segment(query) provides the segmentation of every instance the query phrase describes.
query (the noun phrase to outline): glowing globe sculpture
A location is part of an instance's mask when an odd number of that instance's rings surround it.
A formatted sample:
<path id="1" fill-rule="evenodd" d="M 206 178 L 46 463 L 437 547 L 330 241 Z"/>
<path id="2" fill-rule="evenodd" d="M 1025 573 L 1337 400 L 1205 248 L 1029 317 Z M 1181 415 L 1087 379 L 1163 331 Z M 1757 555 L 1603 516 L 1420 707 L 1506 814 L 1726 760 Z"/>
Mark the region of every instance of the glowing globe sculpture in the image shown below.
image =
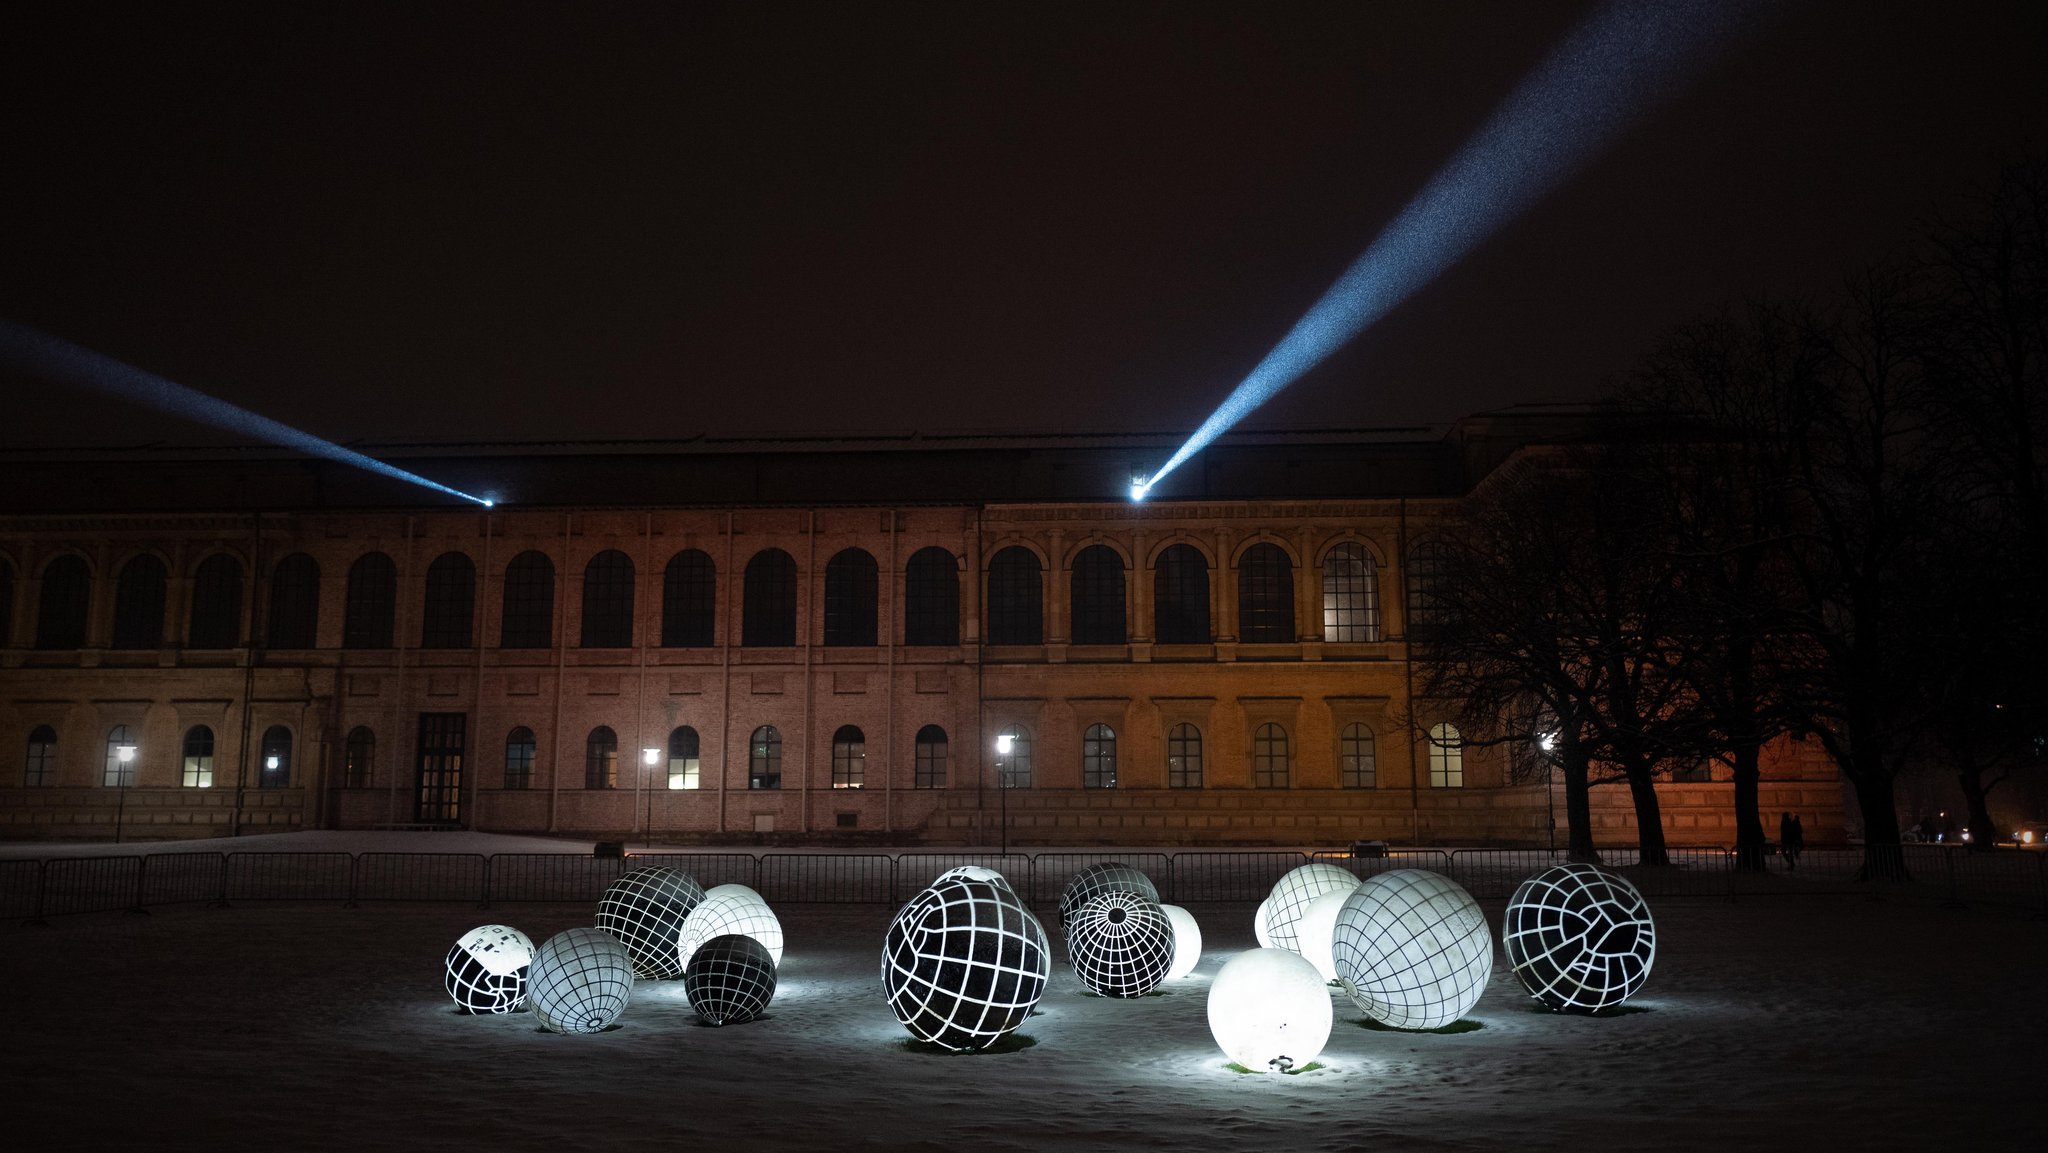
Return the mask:
<path id="1" fill-rule="evenodd" d="M 784 946 L 783 930 L 779 920 L 766 903 L 743 893 L 729 892 L 708 896 L 693 909 L 681 926 L 676 947 L 681 965 L 686 969 L 695 953 L 703 944 L 716 937 L 734 934 L 749 936 L 759 941 L 767 951 L 773 964 L 779 966 Z"/>
<path id="2" fill-rule="evenodd" d="M 716 896 L 727 895 L 742 896 L 764 905 L 767 903 L 758 891 L 746 885 L 737 883 L 724 883 L 705 890 L 703 899 L 709 899 Z"/>
<path id="3" fill-rule="evenodd" d="M 1174 930 L 1174 947 L 1173 956 L 1165 980 L 1176 980 L 1191 973 L 1198 963 L 1202 952 L 1202 935 L 1198 924 L 1188 909 L 1175 905 L 1160 905 Z"/>
<path id="4" fill-rule="evenodd" d="M 1360 883 L 1357 877 L 1344 868 L 1322 863 L 1313 863 L 1295 868 L 1283 876 L 1274 886 L 1269 895 L 1265 918 L 1265 929 L 1272 946 L 1300 953 L 1296 924 L 1312 901 L 1326 892 L 1354 890 Z"/>
<path id="5" fill-rule="evenodd" d="M 528 987 L 530 1005 L 545 1028 L 558 1033 L 581 1034 L 601 1032 L 618 1020 L 628 1002 L 634 979 L 632 963 L 625 946 L 609 933 L 595 928 L 571 928 L 550 938 L 541 946 L 529 970 Z"/>
<path id="6" fill-rule="evenodd" d="M 1100 892 L 1124 891 L 1137 893 L 1156 904 L 1160 900 L 1156 885 L 1141 871 L 1119 862 L 1107 862 L 1089 866 L 1074 874 L 1063 890 L 1058 910 L 1063 932 L 1078 908 Z"/>
<path id="7" fill-rule="evenodd" d="M 1068 949 L 1074 970 L 1085 986 L 1104 997 L 1137 998 L 1155 989 L 1171 969 L 1174 953 L 1174 926 L 1159 904 L 1131 891 L 1111 890 L 1096 894 L 1076 910 L 1067 928 Z"/>
<path id="8" fill-rule="evenodd" d="M 1511 899 L 1503 923 L 1502 944 L 1512 971 L 1531 995 L 1553 1010 L 1589 1012 L 1621 1003 L 1644 985 L 1655 958 L 1655 926 L 1645 898 L 1627 879 L 1589 864 L 1569 863 L 1556 866 L 1523 880 Z"/>
<path id="9" fill-rule="evenodd" d="M 704 897 L 704 891 L 690 875 L 665 867 L 648 867 L 630 871 L 608 886 L 599 903 L 595 925 L 618 939 L 626 948 L 637 976 L 659 979 L 681 976 L 682 962 L 675 946 L 686 917 Z"/>
<path id="10" fill-rule="evenodd" d="M 1333 953 L 1335 929 L 1340 912 L 1354 890 L 1339 889 L 1323 893 L 1310 902 L 1295 925 L 1299 953 L 1314 966 L 1328 983 L 1337 979 Z"/>
<path id="11" fill-rule="evenodd" d="M 908 903 L 888 929 L 881 958 L 881 983 L 893 1013 L 916 1038 L 957 1052 L 987 1049 L 1024 1022 L 1043 994 L 1050 971 L 1049 945 L 1044 930 L 1013 891 L 986 881 L 955 880 L 933 885 Z"/>
<path id="12" fill-rule="evenodd" d="M 1493 970 L 1492 939 L 1482 910 L 1466 890 L 1440 874 L 1416 870 L 1396 870 L 1369 878 L 1348 897 L 1338 916 L 1332 949 L 1337 975 L 1350 999 L 1372 1020 L 1398 1029 L 1425 1030 L 1453 1024 L 1476 1004 Z"/>
<path id="13" fill-rule="evenodd" d="M 971 865 L 964 865 L 949 869 L 937 877 L 933 884 L 949 880 L 964 879 L 985 881 L 1010 888 L 1010 884 L 1005 876 L 996 870 L 981 866 Z"/>
<path id="14" fill-rule="evenodd" d="M 684 989 L 693 1009 L 706 1024 L 715 1026 L 752 1020 L 764 1012 L 774 995 L 777 978 L 776 965 L 761 942 L 750 936 L 732 934 L 713 937 L 696 949 L 683 974 Z"/>
<path id="15" fill-rule="evenodd" d="M 1254 934 L 1259 947 L 1264 948 L 1274 947 L 1267 926 L 1267 917 L 1271 907 L 1271 900 L 1270 896 L 1262 902 L 1255 911 L 1254 918 Z"/>
<path id="16" fill-rule="evenodd" d="M 1311 964 L 1299 955 L 1287 950 L 1260 948 L 1241 953 L 1222 966 L 1211 986 L 1206 1009 L 1213 1038 L 1231 1060 L 1252 1071 L 1288 1071 L 1302 1068 L 1315 1059 L 1326 1045 L 1334 1019 L 1330 990 Z"/>
<path id="17" fill-rule="evenodd" d="M 524 933 L 508 926 L 492 924 L 471 929 L 451 947 L 445 959 L 444 988 L 461 1008 L 473 1014 L 506 1014 L 520 1010 L 526 999 L 527 980 L 535 945 Z"/>

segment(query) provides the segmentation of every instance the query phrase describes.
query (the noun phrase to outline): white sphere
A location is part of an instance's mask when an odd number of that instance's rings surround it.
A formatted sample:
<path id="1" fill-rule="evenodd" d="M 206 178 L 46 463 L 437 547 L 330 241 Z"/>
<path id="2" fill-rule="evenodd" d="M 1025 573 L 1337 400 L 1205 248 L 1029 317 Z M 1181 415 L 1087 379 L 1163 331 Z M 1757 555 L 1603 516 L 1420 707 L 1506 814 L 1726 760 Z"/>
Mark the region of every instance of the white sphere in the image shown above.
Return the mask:
<path id="1" fill-rule="evenodd" d="M 1331 891 L 1351 891 L 1359 885 L 1359 878 L 1343 868 L 1323 863 L 1313 863 L 1292 869 L 1275 884 L 1269 896 L 1265 919 L 1266 931 L 1273 947 L 1301 952 L 1296 927 L 1301 916 L 1316 897 Z"/>
<path id="2" fill-rule="evenodd" d="M 685 970 L 697 950 L 706 942 L 718 936 L 738 934 L 754 938 L 768 951 L 772 963 L 779 966 L 784 946 L 784 935 L 779 920 L 766 903 L 747 891 L 709 895 L 692 910 L 681 926 L 676 949 L 681 965 Z"/>
<path id="3" fill-rule="evenodd" d="M 1453 1024 L 1476 1004 L 1492 972 L 1492 939 L 1482 910 L 1466 890 L 1438 873 L 1403 869 L 1372 876 L 1349 896 L 1338 916 L 1332 949 L 1337 975 L 1350 999 L 1374 1021 L 1399 1029 L 1426 1030 Z"/>
<path id="4" fill-rule="evenodd" d="M 1333 942 L 1338 916 L 1354 890 L 1339 889 L 1323 893 L 1310 902 L 1295 925 L 1300 954 L 1314 965 L 1327 982 L 1337 978 L 1333 954 Z"/>
<path id="5" fill-rule="evenodd" d="M 594 928 L 572 928 L 557 934 L 541 946 L 529 970 L 529 996 L 534 1012 L 545 1028 L 560 1033 L 598 1033 L 615 1023 L 626 1007 L 634 979 L 632 963 L 625 945 L 607 932 Z"/>
<path id="6" fill-rule="evenodd" d="M 445 958 L 444 988 L 460 1007 L 471 1013 L 505 1014 L 517 1011 L 525 1004 L 528 973 L 536 947 L 523 932 L 508 926 L 492 924 L 473 928 L 454 944 Z"/>
<path id="7" fill-rule="evenodd" d="M 1202 950 L 1202 937 L 1198 923 L 1187 909 L 1171 904 L 1159 906 L 1168 918 L 1174 932 L 1174 948 L 1172 960 L 1165 979 L 1174 980 L 1189 974 L 1198 964 Z"/>
<path id="8" fill-rule="evenodd" d="M 1271 900 L 1270 896 L 1262 902 L 1255 911 L 1254 918 L 1254 934 L 1260 948 L 1274 948 L 1267 926 L 1267 917 L 1271 907 Z"/>
<path id="9" fill-rule="evenodd" d="M 963 865 L 949 869 L 938 876 L 933 883 L 959 879 L 983 881 L 1000 885 L 1005 888 L 1013 888 L 1005 876 L 997 870 L 977 865 Z"/>
<path id="10" fill-rule="evenodd" d="M 1253 1071 L 1300 1069 L 1315 1059 L 1326 1045 L 1334 1018 L 1330 992 L 1314 967 L 1298 954 L 1281 949 L 1261 948 L 1241 953 L 1222 966 L 1211 986 L 1206 1009 L 1213 1038 L 1231 1060 Z"/>
<path id="11" fill-rule="evenodd" d="M 758 891 L 746 885 L 737 883 L 727 883 L 718 885 L 706 890 L 704 894 L 705 899 L 722 894 L 743 896 L 761 904 L 768 904 Z"/>
<path id="12" fill-rule="evenodd" d="M 1502 944 L 1512 971 L 1531 995 L 1552 1009 L 1589 1012 L 1623 1002 L 1645 983 L 1655 958 L 1655 925 L 1643 895 L 1625 878 L 1590 864 L 1567 862 L 1525 879 L 1511 898 L 1504 918 Z"/>

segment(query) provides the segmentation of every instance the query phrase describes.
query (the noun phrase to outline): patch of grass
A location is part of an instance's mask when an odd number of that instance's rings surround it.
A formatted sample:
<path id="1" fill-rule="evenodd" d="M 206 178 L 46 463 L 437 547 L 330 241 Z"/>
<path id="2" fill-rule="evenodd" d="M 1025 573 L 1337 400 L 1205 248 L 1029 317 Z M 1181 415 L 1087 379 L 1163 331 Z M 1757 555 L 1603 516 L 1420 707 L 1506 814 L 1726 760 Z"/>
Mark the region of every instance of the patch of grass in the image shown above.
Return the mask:
<path id="1" fill-rule="evenodd" d="M 1647 1006 L 1623 1004 L 1610 1006 L 1595 1011 L 1565 1010 L 1554 1009 L 1540 1002 L 1532 1000 L 1527 1004 L 1526 1011 L 1535 1014 L 1586 1017 L 1601 1019 L 1654 1012 L 1657 1010 Z"/>
<path id="2" fill-rule="evenodd" d="M 980 1050 L 968 1051 L 951 1050 L 935 1044 L 907 1038 L 899 1043 L 906 1052 L 924 1055 L 947 1057 L 965 1057 L 1016 1052 L 1033 1047 L 1038 1043 L 1034 1037 L 1013 1032 L 1004 1036 L 991 1046 Z"/>
<path id="3" fill-rule="evenodd" d="M 1322 1062 L 1312 1061 L 1307 1065 L 1278 1072 L 1291 1076 L 1320 1070 L 1326 1067 Z M 1264 1074 L 1276 1070 L 1256 1070 L 1237 1062 L 1230 1062 L 1226 1066 L 1230 1071 L 1241 1074 Z"/>
<path id="4" fill-rule="evenodd" d="M 1425 1030 L 1401 1029 L 1381 1023 L 1365 1017 L 1358 1022 L 1359 1026 L 1370 1031 L 1412 1034 L 1451 1035 L 1473 1032 L 1486 1028 L 1483 1022 L 1468 1018 L 1459 1020 L 1444 1026 Z"/>

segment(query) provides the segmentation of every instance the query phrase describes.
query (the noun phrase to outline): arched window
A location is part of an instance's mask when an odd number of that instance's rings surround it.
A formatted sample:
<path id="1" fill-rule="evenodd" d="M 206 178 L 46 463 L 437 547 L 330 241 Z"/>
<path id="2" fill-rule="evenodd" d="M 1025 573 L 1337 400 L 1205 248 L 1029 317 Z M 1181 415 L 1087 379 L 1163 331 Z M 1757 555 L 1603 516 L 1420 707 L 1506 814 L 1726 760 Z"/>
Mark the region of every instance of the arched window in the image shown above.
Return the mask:
<path id="1" fill-rule="evenodd" d="M 1417 636 L 1448 623 L 1448 606 L 1444 603 L 1442 583 L 1448 560 L 1448 549 L 1441 541 L 1425 540 L 1416 543 L 1410 550 L 1406 572 L 1406 631 L 1411 636 Z"/>
<path id="2" fill-rule="evenodd" d="M 839 552 L 828 561 L 825 574 L 823 643 L 828 646 L 874 646 L 877 638 L 877 601 L 878 589 L 877 566 L 873 557 L 863 549 L 849 548 Z"/>
<path id="3" fill-rule="evenodd" d="M 35 646 L 39 649 L 77 649 L 85 646 L 91 591 L 90 572 L 83 558 L 67 554 L 54 559 L 43 570 L 39 602 Z"/>
<path id="4" fill-rule="evenodd" d="M 241 640 L 241 603 L 243 587 L 243 569 L 236 557 L 223 553 L 208 557 L 195 572 L 187 644 L 193 649 L 225 649 L 237 647 Z"/>
<path id="5" fill-rule="evenodd" d="M 782 741 L 778 730 L 773 725 L 765 725 L 755 729 L 750 739 L 748 789 L 753 790 L 772 790 L 780 788 L 782 752 Z"/>
<path id="6" fill-rule="evenodd" d="M 472 647 L 475 597 L 475 566 L 467 555 L 457 550 L 440 555 L 429 565 L 425 582 L 421 647 L 432 649 L 464 649 Z"/>
<path id="7" fill-rule="evenodd" d="M 0 557 L 0 649 L 11 645 L 14 572 L 13 567 L 4 557 Z"/>
<path id="8" fill-rule="evenodd" d="M 527 550 L 514 557 L 505 569 L 501 624 L 500 647 L 508 649 L 528 649 L 552 647 L 552 616 L 555 594 L 555 576 L 551 559 L 539 550 Z"/>
<path id="9" fill-rule="evenodd" d="M 57 734 L 50 725 L 38 725 L 29 733 L 24 766 L 24 785 L 31 788 L 55 786 L 57 777 Z"/>
<path id="10" fill-rule="evenodd" d="M 832 746 L 832 787 L 836 789 L 856 789 L 863 788 L 866 756 L 864 734 L 857 726 L 846 725 L 839 728 L 834 734 Z"/>
<path id="11" fill-rule="evenodd" d="M 1071 576 L 1072 618 L 1072 643 L 1080 645 L 1102 645 L 1123 644 L 1126 640 L 1124 569 L 1122 558 L 1106 545 L 1094 545 L 1083 549 L 1075 558 Z"/>
<path id="12" fill-rule="evenodd" d="M 125 725 L 116 725 L 109 731 L 106 743 L 103 782 L 104 787 L 132 787 L 135 783 L 138 756 L 130 728 Z"/>
<path id="13" fill-rule="evenodd" d="M 999 730 L 996 756 L 998 788 L 1031 788 L 1033 779 L 1032 738 L 1029 730 L 1017 725 L 1010 725 Z M 1008 737 L 1010 746 L 1008 753 L 1000 752 L 1003 737 Z"/>
<path id="14" fill-rule="evenodd" d="M 609 790 L 618 787 L 618 740 L 614 731 L 607 726 L 598 726 L 589 733 L 586 743 L 586 764 L 585 789 L 590 790 Z"/>
<path id="15" fill-rule="evenodd" d="M 1253 748 L 1253 783 L 1256 788 L 1289 788 L 1291 774 L 1291 753 L 1288 734 L 1282 726 L 1269 722 L 1259 726 L 1254 735 Z"/>
<path id="16" fill-rule="evenodd" d="M 1459 732 L 1452 724 L 1440 723 L 1429 729 L 1430 784 L 1432 788 L 1460 788 L 1465 784 L 1462 761 L 1463 743 Z"/>
<path id="17" fill-rule="evenodd" d="M 1211 641 L 1208 568 L 1206 559 L 1198 549 L 1186 544 L 1174 544 L 1161 553 L 1155 566 L 1155 640 L 1162 644 L 1205 644 Z"/>
<path id="18" fill-rule="evenodd" d="M 957 645 L 959 641 L 959 570 L 955 555 L 943 548 L 927 547 L 913 554 L 907 564 L 905 586 L 905 645 Z"/>
<path id="19" fill-rule="evenodd" d="M 1291 562 L 1283 549 L 1271 543 L 1261 542 L 1246 550 L 1239 564 L 1239 641 L 1249 644 L 1273 644 L 1294 642 L 1294 600 Z"/>
<path id="20" fill-rule="evenodd" d="M 317 563 L 306 553 L 294 553 L 281 559 L 273 569 L 266 632 L 269 647 L 276 649 L 310 649 L 316 647 L 319 606 L 319 571 Z"/>
<path id="21" fill-rule="evenodd" d="M 1340 787 L 1366 789 L 1376 788 L 1376 741 L 1372 730 L 1363 723 L 1354 722 L 1347 725 L 1341 733 L 1339 751 Z"/>
<path id="22" fill-rule="evenodd" d="M 537 745 L 533 732 L 524 725 L 512 729 L 507 738 L 504 771 L 504 788 L 511 790 L 522 790 L 532 787 Z"/>
<path id="23" fill-rule="evenodd" d="M 371 552 L 357 559 L 351 566 L 347 580 L 343 644 L 348 649 L 384 649 L 393 647 L 396 581 L 396 570 L 392 558 L 381 552 Z"/>
<path id="24" fill-rule="evenodd" d="M 795 564 L 789 553 L 771 547 L 756 554 L 747 563 L 743 584 L 742 645 L 750 647 L 787 647 L 796 645 L 797 585 Z"/>
<path id="25" fill-rule="evenodd" d="M 165 565 L 154 555 L 141 554 L 124 563 L 117 578 L 115 608 L 111 644 L 113 648 L 134 650 L 159 648 L 162 644 L 167 578 Z"/>
<path id="26" fill-rule="evenodd" d="M 634 567 L 630 558 L 618 549 L 607 549 L 594 556 L 586 566 L 583 585 L 581 646 L 587 648 L 625 648 L 633 646 Z"/>
<path id="27" fill-rule="evenodd" d="M 259 788 L 287 788 L 291 781 L 293 737 L 289 729 L 281 724 L 266 729 L 260 744 L 260 761 Z"/>
<path id="28" fill-rule="evenodd" d="M 1323 639 L 1327 642 L 1345 643 L 1378 642 L 1381 638 L 1376 569 L 1371 556 L 1363 546 L 1354 542 L 1341 542 L 1329 549 L 1323 561 Z"/>
<path id="29" fill-rule="evenodd" d="M 708 647 L 716 644 L 716 571 L 712 558 L 702 550 L 686 549 L 674 554 L 664 571 L 662 630 L 661 643 L 663 647 Z"/>
<path id="30" fill-rule="evenodd" d="M 948 738 L 944 729 L 936 725 L 925 725 L 918 730 L 915 739 L 914 787 L 921 789 L 939 789 L 946 787 L 948 750 Z"/>
<path id="31" fill-rule="evenodd" d="M 1117 776 L 1117 750 L 1115 733 L 1108 725 L 1098 723 L 1090 726 L 1084 731 L 1083 752 L 1083 786 L 1087 788 L 1115 788 Z"/>
<path id="32" fill-rule="evenodd" d="M 1043 643 L 1042 568 L 1036 555 L 1022 546 L 1011 546 L 1000 551 L 990 560 L 987 579 L 987 613 L 988 643 L 996 645 L 1038 645 Z"/>
<path id="33" fill-rule="evenodd" d="M 206 725 L 197 725 L 188 729 L 183 737 L 181 783 L 186 788 L 211 788 L 214 782 L 214 763 L 215 743 L 213 731 Z"/>
<path id="34" fill-rule="evenodd" d="M 375 738 L 373 731 L 365 726 L 358 726 L 348 733 L 344 748 L 343 787 L 353 789 L 370 788 L 374 781 Z"/>
<path id="35" fill-rule="evenodd" d="M 1203 784 L 1203 739 L 1200 730 L 1192 724 L 1181 723 L 1173 726 L 1168 735 L 1168 787 L 1173 788 L 1201 788 Z"/>
<path id="36" fill-rule="evenodd" d="M 668 788 L 672 790 L 696 790 L 700 788 L 700 740 L 697 731 L 688 725 L 672 729 L 668 742 Z"/>

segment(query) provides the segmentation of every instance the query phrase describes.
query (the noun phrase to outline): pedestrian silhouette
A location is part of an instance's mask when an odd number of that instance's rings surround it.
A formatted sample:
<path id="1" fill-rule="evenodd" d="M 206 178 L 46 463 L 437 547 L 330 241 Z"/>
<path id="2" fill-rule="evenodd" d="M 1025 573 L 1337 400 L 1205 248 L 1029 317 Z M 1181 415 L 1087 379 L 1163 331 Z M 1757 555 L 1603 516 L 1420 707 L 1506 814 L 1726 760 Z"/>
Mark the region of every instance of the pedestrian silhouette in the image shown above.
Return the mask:
<path id="1" fill-rule="evenodd" d="M 1798 858 L 1803 851 L 1803 827 L 1801 818 L 1797 815 L 1792 815 L 1790 822 L 1787 842 L 1788 870 L 1796 867 Z"/>

